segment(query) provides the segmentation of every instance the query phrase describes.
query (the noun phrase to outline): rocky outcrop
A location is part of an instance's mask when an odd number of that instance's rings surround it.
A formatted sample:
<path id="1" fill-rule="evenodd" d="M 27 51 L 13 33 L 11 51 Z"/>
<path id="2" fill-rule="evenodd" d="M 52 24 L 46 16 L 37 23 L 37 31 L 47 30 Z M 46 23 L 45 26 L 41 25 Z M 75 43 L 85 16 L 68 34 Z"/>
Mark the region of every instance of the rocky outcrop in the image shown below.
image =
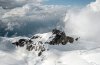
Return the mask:
<path id="1" fill-rule="evenodd" d="M 64 45 L 68 43 L 73 43 L 74 41 L 78 41 L 79 38 L 74 39 L 73 37 L 67 36 L 66 36 L 65 32 L 59 31 L 61 30 L 53 29 L 52 31 L 52 35 L 50 37 L 49 36 L 47 40 L 43 41 L 42 38 L 44 38 L 40 35 L 39 37 L 39 35 L 35 35 L 28 39 L 19 39 L 18 41 L 11 43 L 17 46 L 18 47 L 19 46 L 20 47 L 24 47 L 25 45 L 26 49 L 26 50 L 30 51 L 34 50 L 35 51 L 39 51 L 38 56 L 41 56 L 43 51 L 48 50 L 45 48 L 45 44 L 52 45 Z M 52 38 L 52 36 L 53 36 L 53 37 Z M 50 41 L 50 39 L 51 39 L 51 40 Z"/>
<path id="2" fill-rule="evenodd" d="M 67 35 L 63 32 L 59 30 L 55 29 L 54 30 L 53 28 L 52 33 L 56 35 L 55 36 L 52 40 L 52 41 L 49 42 L 50 45 L 55 45 L 59 44 L 57 45 L 61 44 L 64 45 L 68 43 L 69 41 L 69 43 L 73 43 L 74 42 L 74 38 L 69 36 L 65 36 Z"/>
<path id="3" fill-rule="evenodd" d="M 30 42 L 26 39 L 19 39 L 19 40 L 11 44 L 17 45 L 15 46 L 19 47 L 18 46 L 22 47 L 26 44 L 28 43 L 26 42 Z"/>

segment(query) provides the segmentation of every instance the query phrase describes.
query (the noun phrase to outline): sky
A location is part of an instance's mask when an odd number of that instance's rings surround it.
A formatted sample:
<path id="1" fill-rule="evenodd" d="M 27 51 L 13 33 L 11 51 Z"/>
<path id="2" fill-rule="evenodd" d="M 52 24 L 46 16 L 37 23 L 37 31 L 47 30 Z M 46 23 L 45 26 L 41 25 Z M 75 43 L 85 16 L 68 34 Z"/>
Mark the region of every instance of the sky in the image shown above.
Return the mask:
<path id="1" fill-rule="evenodd" d="M 98 8 L 99 3 L 99 0 L 98 0 L 95 2 L 94 1 L 96 0 L 0 0 L 0 36 L 4 36 L 6 35 L 11 36 L 16 34 L 16 35 L 20 36 L 25 35 L 29 35 L 38 33 L 42 33 L 47 32 L 55 28 L 63 26 L 64 22 L 63 24 L 63 18 L 65 17 L 66 13 L 68 13 L 69 10 L 74 8 L 74 6 L 76 6 L 82 9 L 83 8 L 87 7 L 87 5 L 89 5 L 91 6 L 91 4 L 89 3 L 93 2 L 92 7 L 95 10 L 100 9 Z M 97 5 L 98 3 L 98 5 L 96 6 L 94 6 L 96 2 Z M 67 6 L 71 5 L 69 6 L 72 6 L 67 8 Z M 63 5 L 65 6 L 62 6 Z"/>
<path id="2" fill-rule="evenodd" d="M 96 0 L 49 0 L 45 1 L 45 5 L 46 4 L 52 5 L 50 4 L 55 5 L 65 5 L 78 6 L 84 6 L 90 3 L 90 2 L 94 2 Z"/>

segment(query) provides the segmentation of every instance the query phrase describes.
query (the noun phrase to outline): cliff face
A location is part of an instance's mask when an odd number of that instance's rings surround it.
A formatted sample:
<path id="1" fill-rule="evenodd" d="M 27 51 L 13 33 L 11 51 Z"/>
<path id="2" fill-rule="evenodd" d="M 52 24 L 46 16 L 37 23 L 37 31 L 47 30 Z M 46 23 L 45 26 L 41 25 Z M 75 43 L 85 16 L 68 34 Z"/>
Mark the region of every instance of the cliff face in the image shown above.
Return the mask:
<path id="1" fill-rule="evenodd" d="M 72 37 L 68 36 L 67 37 L 65 33 L 59 30 L 55 29 L 53 29 L 52 32 L 41 34 L 37 34 L 31 37 L 32 38 L 24 39 L 20 39 L 12 43 L 13 44 L 17 46 L 18 48 L 18 46 L 21 47 L 26 47 L 26 50 L 30 51 L 34 50 L 35 51 L 39 51 L 38 55 L 39 57 L 42 53 L 42 52 L 47 50 L 46 45 L 64 45 L 68 43 L 72 43 L 76 40 Z M 76 42 L 78 39 L 77 37 L 77 39 Z"/>
<path id="2" fill-rule="evenodd" d="M 64 45 L 68 43 L 69 41 L 69 43 L 73 43 L 74 42 L 74 38 L 69 36 L 66 36 L 65 32 L 59 31 L 61 30 L 53 29 L 52 32 L 52 34 L 56 35 L 55 36 L 49 43 L 50 45 L 54 45 L 59 44 L 57 45 L 61 44 Z"/>

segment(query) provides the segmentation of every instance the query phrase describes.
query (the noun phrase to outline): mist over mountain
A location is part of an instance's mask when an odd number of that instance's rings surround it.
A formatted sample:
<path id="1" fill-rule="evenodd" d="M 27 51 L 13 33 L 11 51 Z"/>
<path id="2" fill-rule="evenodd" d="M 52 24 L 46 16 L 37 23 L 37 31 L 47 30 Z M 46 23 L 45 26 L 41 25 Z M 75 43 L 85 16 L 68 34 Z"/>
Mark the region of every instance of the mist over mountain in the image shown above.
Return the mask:
<path id="1" fill-rule="evenodd" d="M 100 1 L 98 0 L 94 1 L 96 2 L 91 2 L 85 6 L 83 7 L 75 7 L 68 5 L 69 6 L 61 5 L 50 5 L 44 4 L 44 1 L 48 1 L 46 0 L 4 0 L 0 0 L 0 65 L 100 65 L 100 34 L 99 36 L 100 30 Z M 60 31 L 60 33 L 53 34 L 51 33 L 53 29 L 56 29 Z M 45 51 L 41 51 L 44 53 L 39 53 L 41 49 L 40 47 L 45 48 L 47 49 Z M 77 39 L 78 38 L 79 38 L 78 41 L 74 41 L 73 40 Z M 32 48 L 36 46 L 35 50 Z M 63 45 L 61 45 L 65 42 L 67 42 Z M 69 39 L 70 36 L 71 41 Z M 70 43 L 72 41 L 74 42 L 72 43 Z M 35 51 L 36 49 L 39 51 Z M 25 45 L 25 46 L 23 45 L 24 43 Z M 62 34 L 61 32 L 62 30 Z M 33 36 L 33 40 L 32 38 Z"/>

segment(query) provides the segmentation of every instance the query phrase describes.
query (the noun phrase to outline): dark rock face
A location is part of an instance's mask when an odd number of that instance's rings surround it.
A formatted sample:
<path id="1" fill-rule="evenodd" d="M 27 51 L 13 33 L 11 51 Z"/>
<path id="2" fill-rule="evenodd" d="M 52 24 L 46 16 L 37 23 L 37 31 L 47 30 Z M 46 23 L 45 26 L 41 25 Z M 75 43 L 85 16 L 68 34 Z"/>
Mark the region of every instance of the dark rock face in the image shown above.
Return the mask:
<path id="1" fill-rule="evenodd" d="M 74 38 L 69 36 L 65 36 L 67 35 L 63 32 L 59 30 L 55 29 L 52 30 L 52 35 L 56 35 L 55 36 L 53 39 L 51 36 L 52 40 L 48 42 L 44 42 L 44 43 L 41 41 L 39 41 L 36 39 L 41 39 L 42 37 L 37 35 L 36 37 L 36 35 L 29 39 L 20 39 L 17 41 L 11 44 L 17 45 L 15 46 L 19 47 L 17 46 L 22 47 L 26 46 L 26 50 L 30 51 L 35 50 L 35 51 L 39 51 L 38 56 L 41 56 L 43 54 L 41 53 L 45 51 L 48 49 L 46 49 L 44 44 L 54 45 L 64 45 L 68 43 L 72 43 L 76 40 L 77 42 L 79 38 L 76 38 L 74 41 Z M 38 41 L 33 42 L 35 41 L 34 40 L 36 40 Z M 50 39 L 50 38 L 49 37 L 49 39 Z"/>
<path id="2" fill-rule="evenodd" d="M 42 42 L 40 40 L 38 43 L 39 45 L 34 44 L 34 43 L 31 38 L 30 40 L 27 39 L 19 39 L 19 40 L 11 44 L 17 45 L 15 46 L 19 47 L 17 46 L 22 47 L 26 46 L 26 50 L 31 51 L 34 49 L 35 51 L 39 51 L 38 56 L 41 56 L 43 51 L 45 51 L 46 50 Z"/>
<path id="3" fill-rule="evenodd" d="M 22 47 L 26 44 L 27 44 L 28 40 L 26 39 L 18 39 L 20 40 L 13 43 L 11 44 L 15 44 L 14 45 Z"/>
<path id="4" fill-rule="evenodd" d="M 59 30 L 55 29 L 54 30 L 53 28 L 52 33 L 55 34 L 55 38 L 53 38 L 53 40 L 48 43 L 51 45 L 55 45 L 59 44 L 57 45 L 61 44 L 64 45 L 68 43 L 69 41 L 69 43 L 73 43 L 74 42 L 74 38 L 69 36 L 65 36 L 67 35 L 63 32 Z"/>
<path id="5" fill-rule="evenodd" d="M 74 40 L 78 41 L 80 37 L 79 37 Z"/>
<path id="6" fill-rule="evenodd" d="M 41 38 L 40 36 L 34 36 L 30 39 L 36 39 L 40 37 Z"/>

